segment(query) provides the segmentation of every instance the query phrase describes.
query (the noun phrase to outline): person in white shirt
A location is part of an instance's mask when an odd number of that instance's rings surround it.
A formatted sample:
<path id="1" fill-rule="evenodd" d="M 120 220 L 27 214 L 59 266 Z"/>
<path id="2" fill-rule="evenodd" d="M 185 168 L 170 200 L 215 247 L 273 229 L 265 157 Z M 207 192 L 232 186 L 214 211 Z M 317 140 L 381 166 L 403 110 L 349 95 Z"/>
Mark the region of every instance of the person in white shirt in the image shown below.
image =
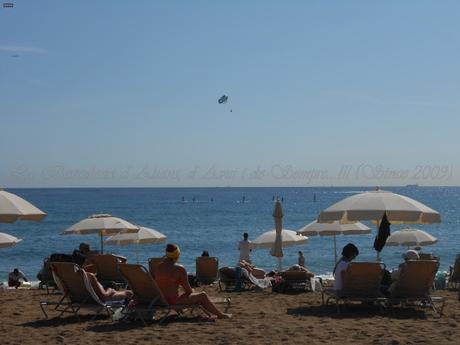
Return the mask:
<path id="1" fill-rule="evenodd" d="M 28 281 L 24 274 L 16 268 L 11 272 L 9 273 L 8 278 L 8 286 L 18 288 L 21 284 L 21 279 L 26 282 Z"/>
<path id="2" fill-rule="evenodd" d="M 343 247 L 342 253 L 342 257 L 337 263 L 333 271 L 334 279 L 334 290 L 337 292 L 341 291 L 343 287 L 343 280 L 342 274 L 347 268 L 350 262 L 358 256 L 359 252 L 358 248 L 354 244 L 350 243 Z"/>
<path id="3" fill-rule="evenodd" d="M 239 242 L 239 244 L 238 248 L 240 252 L 239 261 L 240 262 L 243 260 L 247 262 L 251 263 L 250 257 L 251 247 L 251 243 L 248 239 L 248 233 L 244 233 L 243 236 L 243 240 Z"/>

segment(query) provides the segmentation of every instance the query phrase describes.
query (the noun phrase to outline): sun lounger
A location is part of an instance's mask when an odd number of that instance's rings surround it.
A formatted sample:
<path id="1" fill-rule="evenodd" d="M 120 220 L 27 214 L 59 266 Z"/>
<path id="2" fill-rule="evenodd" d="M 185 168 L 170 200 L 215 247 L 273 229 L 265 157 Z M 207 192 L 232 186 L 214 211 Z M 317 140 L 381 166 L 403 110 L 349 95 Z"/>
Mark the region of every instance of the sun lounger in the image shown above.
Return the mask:
<path id="1" fill-rule="evenodd" d="M 219 287 L 220 291 L 224 291 L 228 292 L 249 290 L 254 288 L 265 289 L 271 287 L 271 281 L 266 278 L 261 279 L 256 277 L 250 273 L 246 269 L 236 266 L 238 267 L 224 267 L 219 270 Z"/>
<path id="2" fill-rule="evenodd" d="M 283 271 L 278 273 L 282 279 L 278 286 L 278 292 L 298 292 L 311 291 L 311 287 L 310 276 L 311 276 L 308 272 L 302 271 Z"/>
<path id="3" fill-rule="evenodd" d="M 149 267 L 149 271 L 153 278 L 154 276 L 155 278 L 155 273 L 156 267 L 165 259 L 162 257 L 158 257 L 160 258 L 149 258 L 148 261 Z"/>
<path id="4" fill-rule="evenodd" d="M 159 319 L 161 324 L 170 314 L 173 311 L 179 314 L 188 309 L 192 314 L 194 310 L 199 309 L 209 316 L 208 312 L 204 310 L 201 306 L 196 304 L 190 305 L 181 304 L 171 305 L 167 302 L 158 286 L 152 276 L 142 265 L 132 264 L 119 264 L 119 270 L 128 283 L 129 286 L 133 293 L 133 297 L 132 310 L 135 314 L 137 318 L 141 320 L 146 326 L 146 319 L 152 319 L 155 313 L 159 311 L 164 311 L 165 314 Z"/>
<path id="5" fill-rule="evenodd" d="M 428 307 L 441 315 L 444 307 L 445 302 L 444 298 L 431 296 L 431 291 L 436 274 L 439 267 L 439 262 L 435 260 L 407 260 L 400 269 L 399 278 L 390 286 L 390 296 L 388 300 L 390 306 L 393 308 L 398 305 L 402 307 L 408 306 L 413 307 Z M 441 309 L 438 309 L 435 303 L 441 304 Z"/>
<path id="6" fill-rule="evenodd" d="M 375 303 L 382 307 L 386 300 L 380 291 L 383 274 L 384 264 L 377 262 L 352 262 L 343 273 L 342 277 L 343 287 L 339 292 L 332 289 L 322 289 L 322 297 L 323 305 L 327 305 L 331 302 L 335 302 L 339 313 L 341 305 L 345 306 L 348 302 L 362 302 Z"/>
<path id="7" fill-rule="evenodd" d="M 49 259 L 45 259 L 44 263 L 42 268 L 37 276 L 40 282 L 39 284 L 39 288 L 41 288 L 45 287 L 48 295 L 49 293 L 50 295 L 50 288 L 53 288 L 52 292 L 53 292 L 57 289 L 52 273 L 51 266 L 51 262 Z"/>
<path id="8" fill-rule="evenodd" d="M 435 256 L 431 253 L 419 253 L 419 260 L 434 260 L 439 261 L 439 257 Z"/>
<path id="9" fill-rule="evenodd" d="M 223 267 L 219 269 L 219 287 L 220 291 L 232 292 L 233 291 L 242 291 L 251 289 L 253 286 L 251 282 L 241 275 L 241 268 L 237 267 L 236 268 L 230 267 Z"/>
<path id="10" fill-rule="evenodd" d="M 456 257 L 455 261 L 450 273 L 447 283 L 448 288 L 450 289 L 459 290 L 460 286 L 460 255 L 459 253 Z"/>
<path id="11" fill-rule="evenodd" d="M 199 284 L 211 284 L 215 282 L 218 278 L 218 259 L 214 257 L 196 257 L 196 279 Z"/>
<path id="12" fill-rule="evenodd" d="M 93 264 L 97 272 L 98 281 L 105 287 L 110 287 L 117 288 L 122 287 L 126 285 L 126 283 L 118 270 L 118 264 L 120 263 L 120 259 L 115 256 L 111 254 L 94 254 L 89 256 L 88 261 Z"/>
<path id="13" fill-rule="evenodd" d="M 56 285 L 63 295 L 58 302 L 54 301 L 41 301 L 40 306 L 45 317 L 48 318 L 45 308 L 45 306 L 55 305 L 54 310 L 59 311 L 59 317 L 66 313 L 70 313 L 75 315 L 79 321 L 78 311 L 82 308 L 87 308 L 96 309 L 95 317 L 105 310 L 109 316 L 113 316 L 113 308 L 122 308 L 124 305 L 124 301 L 102 301 L 94 290 L 84 270 L 76 264 L 70 263 L 51 263 L 52 272 Z"/>

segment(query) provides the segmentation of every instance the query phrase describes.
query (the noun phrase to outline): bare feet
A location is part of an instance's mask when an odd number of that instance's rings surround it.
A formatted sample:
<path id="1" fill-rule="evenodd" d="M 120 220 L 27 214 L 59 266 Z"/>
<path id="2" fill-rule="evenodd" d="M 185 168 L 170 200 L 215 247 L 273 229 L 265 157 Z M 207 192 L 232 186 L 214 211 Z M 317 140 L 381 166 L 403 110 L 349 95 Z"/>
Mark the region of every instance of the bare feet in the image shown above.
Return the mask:
<path id="1" fill-rule="evenodd" d="M 226 313 L 222 313 L 222 315 L 217 317 L 220 319 L 228 319 L 232 318 L 232 314 Z"/>

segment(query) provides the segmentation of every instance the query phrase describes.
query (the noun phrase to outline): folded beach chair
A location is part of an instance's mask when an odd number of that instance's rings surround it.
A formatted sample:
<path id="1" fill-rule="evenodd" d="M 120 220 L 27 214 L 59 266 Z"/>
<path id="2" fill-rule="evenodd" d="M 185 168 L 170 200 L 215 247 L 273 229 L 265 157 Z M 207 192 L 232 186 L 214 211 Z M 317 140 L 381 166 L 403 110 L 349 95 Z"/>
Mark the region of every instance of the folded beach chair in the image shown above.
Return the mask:
<path id="1" fill-rule="evenodd" d="M 196 279 L 199 284 L 211 284 L 215 282 L 218 278 L 218 259 L 214 257 L 196 257 Z"/>
<path id="2" fill-rule="evenodd" d="M 179 314 L 188 309 L 191 313 L 197 309 L 204 312 L 209 317 L 209 313 L 201 307 L 201 305 L 194 304 L 190 305 L 181 304 L 171 305 L 167 302 L 157 284 L 150 273 L 141 265 L 135 264 L 119 264 L 119 270 L 128 283 L 129 286 L 133 293 L 133 301 L 130 305 L 136 316 L 139 319 L 146 325 L 146 319 L 152 319 L 156 312 L 163 311 L 164 315 L 160 319 L 161 324 L 170 314 L 173 311 Z"/>
<path id="3" fill-rule="evenodd" d="M 456 257 L 455 261 L 450 273 L 447 283 L 448 288 L 451 289 L 458 290 L 460 287 L 460 255 L 459 253 Z"/>
<path id="4" fill-rule="evenodd" d="M 102 312 L 106 311 L 108 316 L 113 316 L 113 308 L 124 308 L 124 301 L 102 301 L 94 290 L 84 270 L 76 264 L 70 263 L 51 263 L 52 272 L 56 285 L 63 295 L 58 302 L 54 301 L 41 301 L 40 306 L 45 318 L 48 318 L 45 308 L 45 306 L 55 305 L 54 310 L 59 311 L 59 317 L 66 313 L 74 314 L 79 321 L 78 311 L 83 308 L 97 309 L 94 318 Z"/>
<path id="5" fill-rule="evenodd" d="M 278 273 L 282 280 L 278 286 L 278 292 L 294 292 L 311 291 L 311 285 L 310 276 L 307 272 L 303 271 L 283 271 Z"/>
<path id="6" fill-rule="evenodd" d="M 164 259 L 163 257 L 160 257 L 156 258 L 149 258 L 148 261 L 149 267 L 149 271 L 152 277 L 154 278 L 155 276 L 155 272 L 156 268 Z"/>
<path id="7" fill-rule="evenodd" d="M 98 280 L 104 287 L 109 287 L 118 288 L 123 287 L 127 284 L 118 270 L 119 259 L 115 256 L 111 254 L 94 254 L 89 256 L 88 261 L 96 267 Z"/>
<path id="8" fill-rule="evenodd" d="M 383 306 L 386 299 L 381 293 L 380 289 L 385 267 L 381 262 L 352 262 L 343 273 L 342 277 L 343 287 L 339 292 L 332 289 L 322 289 L 322 299 L 323 305 L 327 305 L 331 302 L 335 302 L 337 308 L 337 312 L 340 312 L 341 305 L 345 306 L 348 302 L 369 302 L 376 303 L 380 306 Z"/>
<path id="9" fill-rule="evenodd" d="M 393 308 L 398 305 L 402 307 L 408 306 L 413 307 L 428 307 L 441 315 L 444 307 L 445 302 L 444 298 L 431 296 L 431 291 L 436 274 L 439 267 L 439 262 L 435 260 L 410 260 L 405 262 L 400 271 L 398 279 L 391 285 L 390 290 L 389 305 Z M 440 309 L 434 304 L 440 304 Z"/>

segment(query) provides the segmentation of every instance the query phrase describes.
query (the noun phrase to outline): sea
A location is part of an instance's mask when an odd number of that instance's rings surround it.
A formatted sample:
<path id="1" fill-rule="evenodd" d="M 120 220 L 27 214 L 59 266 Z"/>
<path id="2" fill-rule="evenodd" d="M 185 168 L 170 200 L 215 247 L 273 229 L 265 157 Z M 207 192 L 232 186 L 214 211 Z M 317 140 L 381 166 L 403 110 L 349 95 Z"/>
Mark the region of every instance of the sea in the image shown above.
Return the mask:
<path id="1" fill-rule="evenodd" d="M 41 222 L 18 221 L 12 224 L 0 223 L 0 232 L 8 233 L 24 240 L 14 247 L 0 249 L 0 281 L 7 279 L 7 273 L 17 267 L 31 280 L 35 280 L 45 258 L 54 253 L 71 253 L 82 242 L 88 242 L 94 250 L 100 248 L 100 239 L 98 235 L 61 235 L 63 231 L 75 223 L 93 214 L 106 213 L 123 218 L 134 224 L 155 229 L 167 236 L 167 243 L 178 243 L 182 253 L 180 261 L 190 273 L 195 271 L 195 258 L 205 250 L 219 259 L 219 266 L 235 266 L 239 258 L 238 244 L 244 232 L 248 232 L 251 240 L 274 227 L 273 210 L 276 197 L 282 200 L 283 214 L 283 228 L 297 230 L 316 219 L 320 211 L 349 196 L 373 189 L 369 187 L 234 188 L 64 188 L 42 189 L 6 189 L 33 203 L 48 214 Z M 443 222 L 430 225 L 410 225 L 415 228 L 427 231 L 439 240 L 435 245 L 423 247 L 423 251 L 440 256 L 440 269 L 446 271 L 460 252 L 460 187 L 432 187 L 409 186 L 405 187 L 387 187 L 383 189 L 413 198 L 440 212 Z M 283 268 L 296 264 L 299 250 L 304 252 L 307 267 L 316 274 L 329 275 L 334 266 L 334 246 L 333 237 L 309 237 L 308 243 L 284 249 Z M 123 246 L 105 246 L 104 251 L 126 256 L 129 262 L 138 262 L 146 266 L 148 258 L 163 256 L 165 244 L 144 244 Z M 371 234 L 363 235 L 337 236 L 338 253 L 346 243 L 353 242 L 361 251 L 356 261 L 372 261 L 376 259 L 373 243 L 376 233 L 375 224 L 363 222 L 373 229 Z M 277 268 L 277 260 L 265 249 L 252 250 L 251 259 L 256 265 L 268 271 Z M 382 250 L 381 257 L 388 269 L 395 268 L 402 260 L 401 256 L 407 247 L 387 247 Z M 406 225 L 393 225 L 391 231 L 401 230 Z"/>

